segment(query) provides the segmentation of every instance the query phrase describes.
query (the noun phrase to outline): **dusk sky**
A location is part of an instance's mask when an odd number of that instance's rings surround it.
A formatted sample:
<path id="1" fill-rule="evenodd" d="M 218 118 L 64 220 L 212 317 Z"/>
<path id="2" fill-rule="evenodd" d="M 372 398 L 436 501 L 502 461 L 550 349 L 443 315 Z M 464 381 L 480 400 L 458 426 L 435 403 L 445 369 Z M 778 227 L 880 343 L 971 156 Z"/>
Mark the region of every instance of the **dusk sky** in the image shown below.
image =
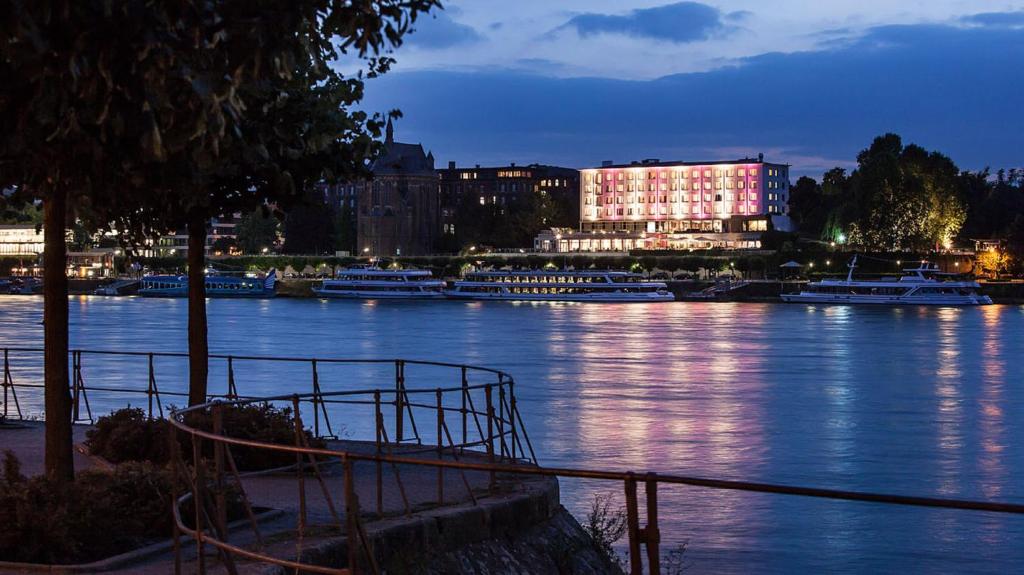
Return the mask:
<path id="1" fill-rule="evenodd" d="M 948 153 L 962 169 L 1024 166 L 1024 2 L 972 0 L 887 1 L 881 0 L 669 2 L 613 0 L 468 0 L 444 2 L 446 9 L 417 23 L 417 30 L 395 54 L 398 63 L 390 74 L 368 82 L 365 105 L 369 110 L 401 109 L 405 116 L 396 123 L 396 140 L 421 143 L 433 152 L 440 167 L 452 159 L 461 165 L 537 162 L 577 167 L 650 158 L 666 160 L 718 160 L 764 153 L 767 160 L 792 163 L 794 175 L 819 173 L 834 166 L 853 167 L 856 153 L 882 132 L 895 131 L 909 141 Z"/>

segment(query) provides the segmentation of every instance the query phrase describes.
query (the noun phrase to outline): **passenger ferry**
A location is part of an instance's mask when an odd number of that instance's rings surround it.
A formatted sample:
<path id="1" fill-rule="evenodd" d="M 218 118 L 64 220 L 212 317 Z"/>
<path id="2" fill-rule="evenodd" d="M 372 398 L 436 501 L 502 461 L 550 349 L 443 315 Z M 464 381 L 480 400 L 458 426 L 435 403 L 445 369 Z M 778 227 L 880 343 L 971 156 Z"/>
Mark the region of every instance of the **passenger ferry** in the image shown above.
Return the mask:
<path id="1" fill-rule="evenodd" d="M 551 271 L 484 271 L 467 273 L 463 280 L 454 282 L 454 288 L 446 292 L 449 298 L 479 300 L 549 301 L 586 302 L 652 302 L 671 301 L 675 299 L 664 282 L 649 281 L 638 274 L 619 271 L 575 271 L 555 270 Z"/>
<path id="2" fill-rule="evenodd" d="M 333 279 L 323 281 L 320 287 L 312 289 L 318 296 L 326 298 L 374 299 L 444 299 L 445 282 L 433 279 L 430 270 L 389 270 L 371 266 L 369 267 L 353 267 L 339 271 Z"/>
<path id="3" fill-rule="evenodd" d="M 276 270 L 272 269 L 262 278 L 256 278 L 219 275 L 205 275 L 206 296 L 218 298 L 270 298 L 276 296 Z M 150 275 L 143 277 L 138 295 L 150 297 L 188 297 L 188 276 L 173 276 Z"/>
<path id="4" fill-rule="evenodd" d="M 902 277 L 877 280 L 854 280 L 853 275 L 857 260 L 855 255 L 848 265 L 849 271 L 845 280 L 829 279 L 809 283 L 799 294 L 784 294 L 780 297 L 786 302 L 810 303 L 909 305 L 939 305 L 952 306 L 985 305 L 993 303 L 989 296 L 979 294 L 980 285 L 973 281 L 945 279 L 958 274 L 941 273 L 935 264 L 923 262 L 916 268 L 904 269 Z"/>

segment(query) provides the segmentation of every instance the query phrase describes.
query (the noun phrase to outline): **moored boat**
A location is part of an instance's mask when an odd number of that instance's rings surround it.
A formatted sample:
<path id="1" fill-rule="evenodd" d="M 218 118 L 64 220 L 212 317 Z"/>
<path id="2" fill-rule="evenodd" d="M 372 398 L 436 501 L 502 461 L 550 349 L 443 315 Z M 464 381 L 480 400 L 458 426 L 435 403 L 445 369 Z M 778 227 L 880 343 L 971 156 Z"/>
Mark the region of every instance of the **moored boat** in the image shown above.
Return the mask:
<path id="1" fill-rule="evenodd" d="M 321 285 L 313 290 L 316 295 L 326 298 L 367 299 L 444 299 L 444 282 L 433 278 L 429 270 L 390 270 L 372 266 L 347 268 L 339 271 L 333 279 L 324 280 Z"/>
<path id="2" fill-rule="evenodd" d="M 846 279 L 828 279 L 808 283 L 798 294 L 784 294 L 780 297 L 786 302 L 801 303 L 903 305 L 929 305 L 952 306 L 986 305 L 992 303 L 990 296 L 979 294 L 980 286 L 976 281 L 951 279 L 958 274 L 942 273 L 934 263 L 922 262 L 918 267 L 905 269 L 900 277 L 875 280 L 858 280 L 853 278 L 857 260 L 855 255 L 848 265 L 849 271 Z"/>
<path id="3" fill-rule="evenodd" d="M 270 298 L 276 296 L 276 270 L 272 269 L 263 278 L 243 277 L 224 275 L 205 275 L 206 296 L 213 298 Z M 138 293 L 142 296 L 149 297 L 188 297 L 188 276 L 148 275 L 142 278 Z"/>
<path id="4" fill-rule="evenodd" d="M 447 291 L 448 298 L 456 299 L 487 300 L 588 302 L 652 302 L 671 301 L 675 299 L 664 282 L 650 281 L 638 274 L 620 271 L 535 270 L 531 271 L 481 271 L 467 273 L 463 279 L 455 282 L 453 288 Z"/>

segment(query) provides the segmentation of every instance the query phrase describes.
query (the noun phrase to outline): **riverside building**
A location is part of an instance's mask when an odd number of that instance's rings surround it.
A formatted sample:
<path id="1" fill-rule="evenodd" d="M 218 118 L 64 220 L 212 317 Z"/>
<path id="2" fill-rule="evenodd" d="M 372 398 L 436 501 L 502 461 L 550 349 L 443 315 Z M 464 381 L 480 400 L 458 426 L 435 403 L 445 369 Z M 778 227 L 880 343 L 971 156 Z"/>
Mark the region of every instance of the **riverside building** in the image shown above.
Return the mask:
<path id="1" fill-rule="evenodd" d="M 551 229 L 540 234 L 535 241 L 535 250 L 551 252 L 708 249 L 712 248 L 759 249 L 761 234 L 770 229 L 789 231 L 791 226 L 788 216 L 789 165 L 766 162 L 760 157 L 727 161 L 703 162 L 662 162 L 656 159 L 626 164 L 605 163 L 600 167 L 582 170 L 580 180 L 580 229 Z"/>

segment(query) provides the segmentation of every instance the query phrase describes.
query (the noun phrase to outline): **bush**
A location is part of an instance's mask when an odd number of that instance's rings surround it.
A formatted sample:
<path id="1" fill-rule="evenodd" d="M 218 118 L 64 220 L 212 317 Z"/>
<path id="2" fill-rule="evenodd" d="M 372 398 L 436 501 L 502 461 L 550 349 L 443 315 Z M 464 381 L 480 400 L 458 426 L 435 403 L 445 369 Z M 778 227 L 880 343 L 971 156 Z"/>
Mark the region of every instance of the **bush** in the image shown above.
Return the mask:
<path id="1" fill-rule="evenodd" d="M 164 420 L 148 418 L 142 409 L 129 407 L 115 411 L 98 419 L 94 429 L 87 433 L 86 443 L 92 453 L 115 463 L 131 461 L 144 461 L 156 464 L 166 464 L 170 459 L 168 432 L 172 429 Z M 294 419 L 290 408 L 277 408 L 267 403 L 254 403 L 223 408 L 223 433 L 230 437 L 277 444 L 294 445 L 295 439 Z M 232 446 L 230 450 L 239 471 L 261 470 L 287 466 L 295 463 L 295 454 L 267 449 Z M 209 409 L 186 414 L 185 422 L 191 427 L 205 431 L 213 431 L 213 413 Z M 185 461 L 192 462 L 193 450 L 190 436 L 179 434 L 180 451 Z M 313 447 L 325 447 L 325 442 L 304 429 L 308 444 Z M 203 458 L 212 458 L 213 447 L 210 441 L 203 441 Z"/>
<path id="2" fill-rule="evenodd" d="M 159 464 L 169 462 L 168 423 L 162 420 L 148 418 L 142 409 L 129 407 L 115 411 L 98 419 L 93 429 L 89 430 L 86 435 L 86 444 L 93 455 L 97 455 L 113 463 L 120 463 L 128 461 L 146 461 Z"/>
<path id="3" fill-rule="evenodd" d="M 123 552 L 171 534 L 172 522 L 170 511 L 172 492 L 172 478 L 170 472 L 147 463 L 134 463 L 118 466 L 114 472 L 90 471 L 79 472 L 74 482 L 66 484 L 53 482 L 44 476 L 28 478 L 21 475 L 17 459 L 8 451 L 5 455 L 3 475 L 0 479 L 0 556 L 9 561 L 62 564 L 90 562 Z"/>

